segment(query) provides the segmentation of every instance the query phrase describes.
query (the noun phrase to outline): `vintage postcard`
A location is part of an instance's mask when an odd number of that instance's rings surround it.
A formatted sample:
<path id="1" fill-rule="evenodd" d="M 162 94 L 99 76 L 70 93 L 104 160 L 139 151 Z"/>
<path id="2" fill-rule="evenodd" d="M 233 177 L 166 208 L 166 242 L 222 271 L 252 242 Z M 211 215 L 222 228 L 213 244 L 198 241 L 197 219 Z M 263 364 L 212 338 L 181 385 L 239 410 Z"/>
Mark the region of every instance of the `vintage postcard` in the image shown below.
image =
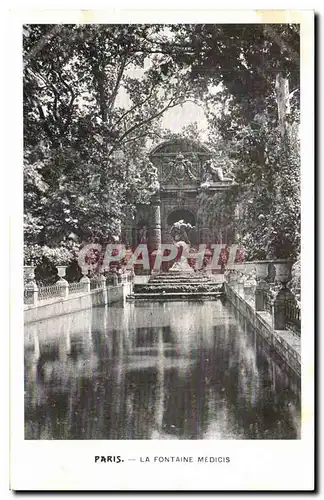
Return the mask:
<path id="1" fill-rule="evenodd" d="M 14 203 L 11 233 L 11 260 L 22 264 L 11 267 L 11 486 L 12 490 L 215 491 L 310 491 L 314 489 L 314 327 L 313 225 L 314 155 L 313 146 L 314 16 L 312 11 L 38 11 L 13 12 L 11 21 L 13 90 L 23 87 L 22 100 L 15 96 L 17 134 L 14 139 L 11 188 Z"/>

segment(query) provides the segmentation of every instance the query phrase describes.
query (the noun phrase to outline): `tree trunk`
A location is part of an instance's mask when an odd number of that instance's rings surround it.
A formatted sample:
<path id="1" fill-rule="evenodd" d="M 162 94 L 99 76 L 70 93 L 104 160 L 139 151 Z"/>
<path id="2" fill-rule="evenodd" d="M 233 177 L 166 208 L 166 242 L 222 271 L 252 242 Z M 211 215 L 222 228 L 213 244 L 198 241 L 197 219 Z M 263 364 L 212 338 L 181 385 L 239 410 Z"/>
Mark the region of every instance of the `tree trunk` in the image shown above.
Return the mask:
<path id="1" fill-rule="evenodd" d="M 286 115 L 290 113 L 289 87 L 289 80 L 283 77 L 280 71 L 276 76 L 276 85 L 275 83 L 276 96 L 278 111 L 278 124 L 281 135 L 284 136 L 286 128 Z"/>

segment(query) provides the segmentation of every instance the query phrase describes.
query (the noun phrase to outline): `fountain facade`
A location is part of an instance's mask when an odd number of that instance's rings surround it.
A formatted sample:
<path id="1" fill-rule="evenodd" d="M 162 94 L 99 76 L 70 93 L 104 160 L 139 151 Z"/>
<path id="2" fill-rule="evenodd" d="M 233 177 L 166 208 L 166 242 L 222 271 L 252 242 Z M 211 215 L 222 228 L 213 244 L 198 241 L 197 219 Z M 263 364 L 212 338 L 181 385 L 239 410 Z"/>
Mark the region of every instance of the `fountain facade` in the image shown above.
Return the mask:
<path id="1" fill-rule="evenodd" d="M 210 224 L 203 209 L 199 195 L 203 192 L 208 196 L 214 197 L 228 189 L 233 183 L 233 179 L 225 176 L 220 166 L 215 164 L 211 153 L 205 145 L 194 141 L 176 139 L 164 142 L 151 150 L 150 159 L 157 170 L 159 188 L 149 204 L 138 204 L 135 218 L 129 218 L 124 227 L 122 239 L 135 248 L 139 242 L 143 242 L 143 233 L 145 233 L 145 241 L 152 250 L 157 249 L 161 243 L 169 243 L 173 241 L 171 229 L 174 222 L 181 220 L 195 227 L 195 234 L 191 236 L 191 243 L 195 245 L 199 243 L 211 244 L 217 242 L 230 243 L 234 242 L 234 230 L 225 230 L 222 226 L 222 218 L 220 213 L 217 223 Z"/>

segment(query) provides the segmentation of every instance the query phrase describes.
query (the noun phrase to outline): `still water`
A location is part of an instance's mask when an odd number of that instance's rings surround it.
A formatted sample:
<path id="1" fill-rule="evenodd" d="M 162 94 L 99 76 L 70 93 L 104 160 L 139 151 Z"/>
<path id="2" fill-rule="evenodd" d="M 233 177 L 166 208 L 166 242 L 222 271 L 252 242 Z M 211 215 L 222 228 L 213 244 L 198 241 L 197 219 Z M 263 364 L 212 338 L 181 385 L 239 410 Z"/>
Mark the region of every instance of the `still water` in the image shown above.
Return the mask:
<path id="1" fill-rule="evenodd" d="M 298 378 L 236 312 L 230 304 L 219 300 L 208 302 L 183 302 L 129 304 L 94 309 L 28 325 L 25 329 L 25 439 L 300 439 L 300 386 Z"/>

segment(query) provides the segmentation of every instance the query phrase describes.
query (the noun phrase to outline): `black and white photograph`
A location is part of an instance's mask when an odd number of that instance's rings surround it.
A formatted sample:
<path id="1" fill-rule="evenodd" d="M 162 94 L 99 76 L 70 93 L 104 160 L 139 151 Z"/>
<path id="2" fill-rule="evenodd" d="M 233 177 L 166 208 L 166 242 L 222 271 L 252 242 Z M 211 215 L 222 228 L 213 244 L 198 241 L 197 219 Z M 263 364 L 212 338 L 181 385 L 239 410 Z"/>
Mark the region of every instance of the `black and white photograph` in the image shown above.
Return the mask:
<path id="1" fill-rule="evenodd" d="M 303 252 L 301 154 L 301 22 L 284 21 L 234 22 L 218 22 L 216 15 L 208 22 L 134 22 L 28 22 L 21 25 L 23 72 L 23 166 L 23 296 L 24 392 L 23 441 L 67 444 L 88 441 L 110 443 L 105 452 L 91 453 L 92 467 L 127 462 L 143 466 L 212 462 L 217 470 L 232 466 L 233 454 L 222 450 L 232 441 L 300 443 L 303 437 L 302 397 L 303 335 L 313 333 L 301 331 L 304 291 L 301 279 Z M 112 452 L 128 442 L 155 442 L 155 453 L 148 454 Z M 213 441 L 213 452 L 182 452 L 181 444 Z M 178 452 L 166 453 L 163 441 L 173 441 Z"/>

